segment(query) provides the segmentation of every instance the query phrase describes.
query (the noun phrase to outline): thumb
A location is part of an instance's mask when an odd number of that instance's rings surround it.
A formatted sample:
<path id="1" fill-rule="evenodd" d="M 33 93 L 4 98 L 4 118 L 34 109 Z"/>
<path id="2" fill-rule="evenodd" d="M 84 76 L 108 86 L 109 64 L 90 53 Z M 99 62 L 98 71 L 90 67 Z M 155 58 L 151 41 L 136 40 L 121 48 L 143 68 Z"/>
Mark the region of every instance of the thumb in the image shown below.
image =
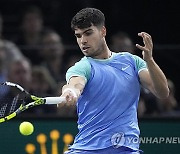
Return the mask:
<path id="1" fill-rule="evenodd" d="M 144 50 L 144 47 L 138 44 L 136 44 L 136 47 L 141 50 Z"/>
<path id="2" fill-rule="evenodd" d="M 143 57 L 144 59 L 144 54 L 145 54 L 143 50 L 142 52 Z"/>

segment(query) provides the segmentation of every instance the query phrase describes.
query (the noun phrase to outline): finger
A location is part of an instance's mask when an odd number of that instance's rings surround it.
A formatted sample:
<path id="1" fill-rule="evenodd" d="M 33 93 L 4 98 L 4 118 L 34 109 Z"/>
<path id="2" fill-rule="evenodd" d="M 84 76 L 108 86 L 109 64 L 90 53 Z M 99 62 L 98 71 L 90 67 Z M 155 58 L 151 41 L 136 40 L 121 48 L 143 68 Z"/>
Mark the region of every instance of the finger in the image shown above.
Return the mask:
<path id="1" fill-rule="evenodd" d="M 144 45 L 145 43 L 146 45 L 144 32 L 140 32 L 142 33 L 138 33 L 138 36 L 142 37 L 143 41 Z"/>
<path id="2" fill-rule="evenodd" d="M 138 36 L 142 36 L 142 33 L 138 33 Z"/>
<path id="3" fill-rule="evenodd" d="M 145 47 L 142 46 L 138 44 L 136 44 L 136 47 L 141 50 L 143 50 L 141 51 L 145 50 Z"/>
<path id="4" fill-rule="evenodd" d="M 140 36 L 141 35 L 143 39 L 143 42 L 145 46 L 144 46 L 146 50 L 143 51 L 149 50 L 152 50 L 153 45 L 152 40 L 149 34 L 148 35 L 144 32 L 141 32 Z"/>
<path id="5" fill-rule="evenodd" d="M 144 34 L 150 38 L 151 38 L 151 35 L 145 32 L 143 32 Z"/>
<path id="6" fill-rule="evenodd" d="M 149 37 L 151 37 L 151 35 L 146 32 L 141 32 L 137 34 L 146 35 Z"/>
<path id="7" fill-rule="evenodd" d="M 148 50 L 152 50 L 153 46 L 153 44 L 151 38 L 147 37 L 145 43 L 146 41 L 146 45 L 145 45 Z"/>
<path id="8" fill-rule="evenodd" d="M 147 34 L 149 33 L 144 32 L 140 32 L 139 34 L 138 32 L 138 36 L 145 37 L 146 36 L 151 39 L 152 39 L 151 35 Z"/>
<path id="9" fill-rule="evenodd" d="M 67 103 L 70 99 L 70 96 L 68 95 L 64 96 L 66 97 L 66 101 Z"/>
<path id="10" fill-rule="evenodd" d="M 77 102 L 77 97 L 72 95 L 69 95 L 67 99 L 67 103 L 72 103 L 72 104 L 76 102 Z"/>
<path id="11" fill-rule="evenodd" d="M 152 43 L 152 39 L 151 35 L 147 34 L 149 33 L 143 32 L 142 31 L 142 36 L 148 40 L 149 40 L 150 43 Z"/>
<path id="12" fill-rule="evenodd" d="M 149 48 L 148 49 L 152 47 L 151 38 L 145 34 L 142 35 L 144 35 L 144 39 L 143 37 L 144 41 L 145 47 Z"/>
<path id="13" fill-rule="evenodd" d="M 135 46 L 141 50 L 146 50 L 147 45 L 149 47 L 150 44 L 148 43 L 147 38 L 147 37 L 144 32 L 140 32 L 142 33 L 138 33 L 138 37 L 139 36 L 143 38 L 143 42 L 145 46 L 144 47 L 139 45 L 140 44 L 135 44 L 137 45 Z"/>
<path id="14" fill-rule="evenodd" d="M 147 39 L 150 45 L 153 45 L 152 41 L 152 37 L 148 34 L 149 35 L 145 34 L 147 37 Z"/>

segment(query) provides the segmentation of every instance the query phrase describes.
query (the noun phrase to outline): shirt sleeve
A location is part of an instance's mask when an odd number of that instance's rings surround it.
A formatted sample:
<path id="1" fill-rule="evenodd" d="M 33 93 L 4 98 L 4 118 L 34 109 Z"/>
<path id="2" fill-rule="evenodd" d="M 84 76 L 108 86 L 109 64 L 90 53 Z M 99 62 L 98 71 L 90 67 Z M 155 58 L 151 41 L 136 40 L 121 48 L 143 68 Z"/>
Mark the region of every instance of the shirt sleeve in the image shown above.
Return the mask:
<path id="1" fill-rule="evenodd" d="M 86 82 L 89 80 L 91 72 L 91 66 L 89 62 L 86 58 L 82 58 L 79 62 L 75 63 L 75 65 L 69 68 L 66 73 L 66 79 L 67 83 L 68 83 L 71 77 L 75 76 L 79 76 L 84 78 Z"/>
<path id="2" fill-rule="evenodd" d="M 145 61 L 141 58 L 139 56 L 133 55 L 133 57 L 135 61 L 136 67 L 138 71 L 138 75 L 142 70 L 147 70 L 147 66 Z"/>

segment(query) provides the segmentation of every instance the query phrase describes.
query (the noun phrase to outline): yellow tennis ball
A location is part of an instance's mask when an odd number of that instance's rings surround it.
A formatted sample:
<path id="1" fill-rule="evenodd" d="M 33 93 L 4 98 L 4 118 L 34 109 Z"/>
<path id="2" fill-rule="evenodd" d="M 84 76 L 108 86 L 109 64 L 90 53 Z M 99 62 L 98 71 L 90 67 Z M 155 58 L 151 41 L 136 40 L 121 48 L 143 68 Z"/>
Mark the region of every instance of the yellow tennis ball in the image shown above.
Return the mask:
<path id="1" fill-rule="evenodd" d="M 34 130 L 34 126 L 29 122 L 25 121 L 26 122 L 22 122 L 19 127 L 19 130 L 22 135 L 31 135 L 32 134 Z"/>

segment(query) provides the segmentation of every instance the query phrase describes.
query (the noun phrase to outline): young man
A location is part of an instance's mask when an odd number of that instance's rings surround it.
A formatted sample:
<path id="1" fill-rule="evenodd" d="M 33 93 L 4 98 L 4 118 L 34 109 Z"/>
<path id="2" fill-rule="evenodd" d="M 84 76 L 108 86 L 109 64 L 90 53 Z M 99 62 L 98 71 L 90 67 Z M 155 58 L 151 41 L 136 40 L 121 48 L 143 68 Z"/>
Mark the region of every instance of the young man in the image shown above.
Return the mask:
<path id="1" fill-rule="evenodd" d="M 69 154 L 73 153 L 93 154 L 98 153 L 102 154 L 113 153 L 111 154 L 122 153 L 135 154 L 139 153 L 139 143 L 138 141 L 140 132 L 138 127 L 137 112 L 138 101 L 140 92 L 140 83 L 151 91 L 155 95 L 160 98 L 166 98 L 169 93 L 166 77 L 153 59 L 152 54 L 153 43 L 150 35 L 144 32 L 139 33 L 138 36 L 143 37 L 144 46 L 136 45 L 143 53 L 143 60 L 139 57 L 126 52 L 122 53 L 115 53 L 109 50 L 105 38 L 106 35 L 105 20 L 104 14 L 100 10 L 93 8 L 85 8 L 78 12 L 72 19 L 71 26 L 74 31 L 79 46 L 85 56 L 78 62 L 68 70 L 66 75 L 67 83 L 62 89 L 62 96 L 66 96 L 66 103 L 77 105 L 78 121 L 78 126 L 79 132 L 75 138 L 73 145 L 70 148 Z"/>

